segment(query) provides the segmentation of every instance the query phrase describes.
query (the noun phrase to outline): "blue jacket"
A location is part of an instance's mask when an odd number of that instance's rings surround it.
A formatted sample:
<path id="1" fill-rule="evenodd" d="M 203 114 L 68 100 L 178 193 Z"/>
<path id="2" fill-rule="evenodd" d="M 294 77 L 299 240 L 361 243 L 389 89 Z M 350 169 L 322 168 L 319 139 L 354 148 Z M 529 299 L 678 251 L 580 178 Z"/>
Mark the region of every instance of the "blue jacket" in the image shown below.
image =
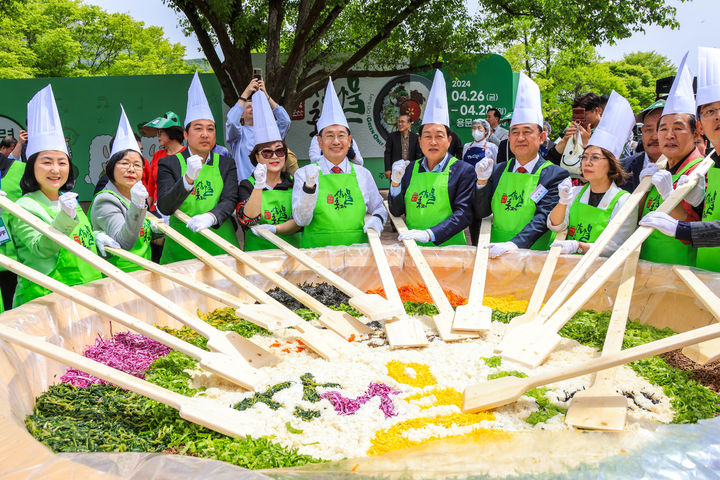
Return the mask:
<path id="1" fill-rule="evenodd" d="M 514 237 L 510 240 L 520 248 L 528 248 L 547 231 L 547 218 L 549 214 L 559 201 L 558 186 L 561 181 L 569 177 L 569 172 L 556 165 L 550 165 L 540 172 L 539 183 L 548 190 L 536 206 L 536 213 L 532 220 Z M 487 185 L 479 189 L 474 181 L 473 207 L 475 216 L 480 219 L 487 217 L 492 213 L 491 201 L 497 185 L 506 166 L 506 162 L 496 164 Z M 532 173 L 536 172 L 544 163 L 542 156 L 535 166 Z M 510 159 L 510 172 L 514 167 L 515 159 Z"/>

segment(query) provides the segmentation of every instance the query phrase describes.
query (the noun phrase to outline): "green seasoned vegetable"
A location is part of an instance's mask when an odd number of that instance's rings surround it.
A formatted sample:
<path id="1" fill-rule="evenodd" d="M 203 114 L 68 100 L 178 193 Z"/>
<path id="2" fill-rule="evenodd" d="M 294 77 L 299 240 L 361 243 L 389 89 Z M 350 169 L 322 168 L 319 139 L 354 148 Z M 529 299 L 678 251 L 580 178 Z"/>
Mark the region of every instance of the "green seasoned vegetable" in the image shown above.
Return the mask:
<path id="1" fill-rule="evenodd" d="M 495 356 L 491 357 L 483 357 L 482 359 L 486 365 L 487 366 L 492 368 L 499 367 L 501 364 L 502 360 L 501 356 Z"/>
<path id="2" fill-rule="evenodd" d="M 296 406 L 295 410 L 293 415 L 305 421 L 311 421 L 315 418 L 319 418 L 321 416 L 321 412 L 317 410 L 305 409 L 301 408 L 300 406 Z"/>
<path id="3" fill-rule="evenodd" d="M 288 432 L 294 434 L 301 434 L 305 431 L 297 429 L 296 429 L 291 425 L 290 421 L 287 421 L 285 425 Z"/>
<path id="4" fill-rule="evenodd" d="M 406 312 L 410 315 L 428 315 L 430 316 L 438 314 L 437 307 L 433 304 L 419 302 L 405 301 L 403 304 Z"/>
<path id="5" fill-rule="evenodd" d="M 515 317 L 523 314 L 525 312 L 504 312 L 497 310 L 492 310 L 492 321 L 497 322 L 503 323 L 507 324 Z"/>
<path id="6" fill-rule="evenodd" d="M 487 376 L 487 380 L 491 380 L 495 379 L 509 376 L 513 376 L 521 378 L 524 378 L 528 376 L 524 373 L 519 371 L 502 371 L 498 372 L 492 373 Z"/>
<path id="7" fill-rule="evenodd" d="M 330 306 L 331 310 L 342 311 L 354 317 L 359 317 L 363 316 L 363 313 L 351 306 L 347 304 L 340 304 L 342 305 L 334 306 Z"/>
<path id="8" fill-rule="evenodd" d="M 546 396 L 547 388 L 533 388 L 524 394 L 535 399 L 539 410 L 529 415 L 525 421 L 533 426 L 546 421 L 559 414 L 566 415 L 567 410 L 552 404 Z"/>
<path id="9" fill-rule="evenodd" d="M 303 388 L 303 395 L 302 399 L 314 403 L 315 403 L 321 400 L 317 391 L 317 387 L 335 388 L 342 388 L 340 384 L 334 383 L 316 383 L 314 377 L 311 373 L 304 373 L 301 377 Z"/>
<path id="10" fill-rule="evenodd" d="M 241 411 L 242 411 L 247 409 L 258 403 L 264 403 L 273 410 L 279 409 L 282 405 L 278 402 L 273 400 L 272 397 L 275 393 L 290 387 L 292 382 L 288 381 L 274 385 L 264 392 L 255 392 L 252 397 L 245 398 L 232 407 Z"/>
<path id="11" fill-rule="evenodd" d="M 200 389 L 190 388 L 189 383 L 191 376 L 184 370 L 191 370 L 197 368 L 197 361 L 182 353 L 175 351 L 171 351 L 169 355 L 160 358 L 155 361 L 146 372 L 146 380 L 162 387 L 187 396 L 193 396 L 204 390 L 204 387 Z"/>
<path id="12" fill-rule="evenodd" d="M 295 313 L 302 318 L 302 319 L 307 321 L 315 319 L 319 317 L 319 315 L 311 310 L 306 308 L 300 308 L 295 310 Z"/>

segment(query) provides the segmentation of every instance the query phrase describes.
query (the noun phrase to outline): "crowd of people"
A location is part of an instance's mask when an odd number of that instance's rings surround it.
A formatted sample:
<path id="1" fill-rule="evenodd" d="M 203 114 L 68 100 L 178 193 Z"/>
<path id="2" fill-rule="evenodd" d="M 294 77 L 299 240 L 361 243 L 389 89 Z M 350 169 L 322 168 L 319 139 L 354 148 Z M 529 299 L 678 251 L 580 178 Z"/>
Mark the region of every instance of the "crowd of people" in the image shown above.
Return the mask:
<path id="1" fill-rule="evenodd" d="M 641 224 L 656 229 L 642 247 L 641 258 L 656 262 L 690 265 L 720 272 L 720 208 L 714 209 L 720 182 L 720 155 L 711 153 L 714 165 L 706 176 L 692 174 L 706 154 L 701 138 L 707 138 L 714 148 L 720 147 L 720 49 L 700 48 L 696 96 L 693 90 L 693 75 L 683 59 L 669 94 L 635 115 L 628 101 L 615 91 L 604 97 L 589 93 L 574 99 L 573 121 L 555 142 L 550 140 L 550 126 L 543 118 L 539 87 L 521 73 L 509 128 L 500 127 L 500 111 L 490 108 L 486 118 L 472 121 L 472 141 L 464 145 L 450 127 L 445 77 L 437 70 L 417 134 L 409 130 L 413 119 L 402 114 L 386 142 L 385 173 L 391 184 L 387 196 L 390 213 L 404 216 L 409 229 L 396 237 L 434 246 L 477 244 L 479 221 L 493 214 L 489 257 L 495 258 L 518 249 L 544 250 L 558 245 L 565 254 L 585 254 L 646 176 L 653 184 L 637 211 L 626 218 L 601 255 L 611 256 Z M 78 203 L 73 168 L 50 85 L 36 94 L 28 104 L 28 131 L 17 141 L 6 139 L 0 143 L 0 187 L 4 195 L 60 231 L 129 272 L 139 267 L 106 251 L 110 245 L 165 264 L 193 257 L 189 251 L 158 232 L 147 215 L 156 215 L 213 256 L 224 252 L 199 233 L 209 227 L 230 243 L 251 250 L 276 248 L 258 233 L 262 229 L 276 234 L 294 246 L 306 248 L 367 243 L 367 230 L 383 231 L 388 217 L 383 198 L 355 142 L 330 78 L 309 151 L 310 163 L 300 168 L 284 139 L 291 121 L 287 111 L 268 95 L 262 78 L 253 78 L 227 116 L 225 136 L 229 150 L 216 143 L 216 123 L 196 73 L 190 86 L 184 121 L 170 111 L 143 126 L 147 134 L 157 135 L 161 148 L 149 162 L 143 157 L 138 138 L 122 109 L 110 156 L 87 215 Z M 101 273 L 12 215 L 4 213 L 0 233 L 0 252 L 71 286 L 101 278 Z M 5 307 L 16 306 L 48 293 L 44 288 L 6 272 L 0 272 Z M 677 187 L 691 180 L 698 182 L 669 214 L 656 211 Z M 638 120 L 642 137 L 639 149 L 629 140 Z M 569 150 L 579 151 L 576 169 L 565 166 Z M 172 214 L 179 209 L 191 218 L 186 224 Z M 566 230 L 567 239 L 555 242 L 555 233 Z"/>

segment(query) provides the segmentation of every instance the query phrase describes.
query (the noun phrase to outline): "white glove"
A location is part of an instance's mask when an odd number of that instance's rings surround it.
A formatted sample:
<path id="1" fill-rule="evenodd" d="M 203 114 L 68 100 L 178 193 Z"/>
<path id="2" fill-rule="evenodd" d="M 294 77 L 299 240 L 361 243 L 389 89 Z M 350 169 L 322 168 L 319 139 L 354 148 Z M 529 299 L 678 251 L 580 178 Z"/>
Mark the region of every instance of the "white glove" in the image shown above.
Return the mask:
<path id="1" fill-rule="evenodd" d="M 75 219 L 76 215 L 76 210 L 78 206 L 77 197 L 77 193 L 71 192 L 67 192 L 59 196 L 58 200 L 62 211 L 66 213 L 68 217 Z"/>
<path id="2" fill-rule="evenodd" d="M 318 178 L 319 174 L 319 167 L 314 164 L 309 164 L 305 169 L 305 178 L 306 176 L 305 183 L 308 188 L 313 188 L 317 183 Z"/>
<path id="3" fill-rule="evenodd" d="M 191 155 L 187 160 L 187 164 L 186 173 L 187 177 L 194 181 L 198 178 L 201 169 L 203 164 L 202 158 L 198 155 Z"/>
<path id="4" fill-rule="evenodd" d="M 406 169 L 410 162 L 407 160 L 398 160 L 393 163 L 391 169 L 392 169 L 391 178 L 391 182 L 394 183 L 400 184 L 406 170 Z"/>
<path id="5" fill-rule="evenodd" d="M 706 186 L 705 177 L 702 175 L 697 175 L 698 181 L 695 187 L 686 194 L 684 200 L 690 204 L 694 207 L 698 207 L 704 200 L 705 196 L 705 190 Z M 677 188 L 684 184 L 688 182 L 691 179 L 685 175 L 681 175 L 677 183 Z"/>
<path id="6" fill-rule="evenodd" d="M 556 241 L 551 244 L 551 248 L 554 247 L 561 247 L 561 254 L 573 254 L 578 252 L 579 246 L 579 242 L 575 240 L 566 240 L 562 241 Z"/>
<path id="7" fill-rule="evenodd" d="M 475 170 L 478 180 L 483 181 L 487 181 L 490 177 L 492 173 L 494 165 L 494 161 L 491 157 L 486 157 L 479 161 L 475 165 Z"/>
<path id="8" fill-rule="evenodd" d="M 379 235 L 383 230 L 384 226 L 380 219 L 374 215 L 373 215 L 368 218 L 364 225 L 363 230 L 365 232 L 367 232 L 369 228 L 375 230 Z"/>
<path id="9" fill-rule="evenodd" d="M 0 196 L 7 196 L 6 192 L 1 190 L 0 191 Z"/>
<path id="10" fill-rule="evenodd" d="M 146 201 L 149 195 L 142 181 L 138 181 L 130 190 L 131 198 L 132 203 L 139 208 L 143 209 L 147 208 Z"/>
<path id="11" fill-rule="evenodd" d="M 559 203 L 565 205 L 571 205 L 573 201 L 574 197 L 573 192 L 572 180 L 568 177 L 566 178 L 558 185 Z"/>
<path id="12" fill-rule="evenodd" d="M 258 231 L 261 230 L 267 230 L 271 232 L 272 233 L 276 233 L 276 226 L 272 224 L 261 224 L 255 226 L 251 228 L 252 233 L 257 236 L 262 238 L 259 233 Z"/>
<path id="13" fill-rule="evenodd" d="M 640 172 L 640 179 L 641 179 L 647 176 L 651 176 L 655 174 L 659 169 L 658 165 L 655 163 L 650 163 L 649 165 Z"/>
<path id="14" fill-rule="evenodd" d="M 673 191 L 673 185 L 672 176 L 669 171 L 665 170 L 658 170 L 652 177 L 652 182 L 655 186 L 664 201 Z"/>
<path id="15" fill-rule="evenodd" d="M 121 248 L 120 244 L 107 234 L 100 232 L 98 232 L 95 237 L 95 241 L 97 249 L 101 255 L 106 256 L 105 246 L 117 248 Z"/>
<path id="16" fill-rule="evenodd" d="M 187 227 L 193 232 L 196 233 L 204 229 L 211 227 L 215 222 L 215 217 L 210 213 L 204 213 L 193 216 L 187 223 Z"/>
<path id="17" fill-rule="evenodd" d="M 639 223 L 640 226 L 647 226 L 656 229 L 666 235 L 673 237 L 675 237 L 678 224 L 678 220 L 663 212 L 653 211 L 644 216 Z"/>
<path id="18" fill-rule="evenodd" d="M 489 254 L 489 258 L 495 258 L 500 256 L 508 252 L 519 249 L 517 245 L 512 242 L 504 242 L 500 243 L 489 244 L 484 247 L 490 249 Z"/>
<path id="19" fill-rule="evenodd" d="M 429 233 L 427 230 L 423 230 L 411 229 L 398 235 L 398 240 L 401 241 L 406 239 L 413 240 L 419 242 L 430 242 L 431 238 Z"/>
<path id="20" fill-rule="evenodd" d="M 263 189 L 267 186 L 266 182 L 267 172 L 267 166 L 264 164 L 257 164 L 254 170 L 253 175 L 255 182 L 254 189 Z"/>

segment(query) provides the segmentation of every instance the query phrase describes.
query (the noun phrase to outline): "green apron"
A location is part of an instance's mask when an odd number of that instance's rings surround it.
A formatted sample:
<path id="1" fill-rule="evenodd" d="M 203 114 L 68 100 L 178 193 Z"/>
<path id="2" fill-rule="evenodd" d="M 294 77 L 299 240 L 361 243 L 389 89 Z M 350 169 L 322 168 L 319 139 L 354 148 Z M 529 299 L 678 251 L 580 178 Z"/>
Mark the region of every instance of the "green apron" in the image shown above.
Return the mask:
<path id="1" fill-rule="evenodd" d="M 151 261 L 151 239 L 152 235 L 151 222 L 146 215 L 140 229 L 138 239 L 129 252 Z M 143 267 L 114 255 L 110 254 L 107 260 L 112 264 L 126 272 L 138 271 Z M 111 194 L 120 200 L 125 206 L 129 208 L 129 202 L 124 198 L 113 191 L 109 190 L 102 190 L 97 193 L 107 193 Z"/>
<path id="2" fill-rule="evenodd" d="M 102 278 L 101 273 L 89 264 L 82 260 L 73 253 L 61 247 L 58 255 L 55 267 L 48 275 L 52 278 L 70 286 L 84 284 Z M 94 235 L 90 222 L 79 204 L 76 209 L 76 218 L 79 222 L 69 236 L 92 252 L 97 254 Z M 46 295 L 51 291 L 26 279 L 20 279 L 15 297 L 15 307 L 20 305 L 36 298 Z M 52 218 L 57 215 L 44 205 L 41 205 Z"/>
<path id="3" fill-rule="evenodd" d="M 536 213 L 536 204 L 530 197 L 531 193 L 537 188 L 541 171 L 553 164 L 546 160 L 535 173 L 517 173 L 509 171 L 510 161 L 508 161 L 491 200 L 491 207 L 493 214 L 493 223 L 491 233 L 491 242 L 496 243 L 509 241 L 517 235 L 532 220 Z M 547 250 L 554 237 L 554 232 L 547 231 L 531 246 L 532 250 Z"/>
<path id="4" fill-rule="evenodd" d="M 292 215 L 292 189 L 286 190 L 262 190 L 261 213 L 258 224 L 270 224 L 277 225 L 288 221 Z M 266 250 L 279 248 L 263 238 L 254 235 L 251 231 L 246 231 L 244 247 L 245 251 Z M 295 247 L 299 247 L 301 235 L 299 232 L 292 234 L 277 234 L 283 239 Z M 248 179 L 252 185 L 255 185 L 254 177 L 250 176 Z"/>
<path id="5" fill-rule="evenodd" d="M 448 190 L 449 170 L 452 164 L 459 160 L 451 156 L 442 172 L 427 172 L 419 173 L 420 160 L 415 161 L 409 185 L 406 191 L 404 198 L 406 209 L 406 221 L 408 229 L 415 229 L 424 230 L 434 226 L 450 217 L 453 213 L 450 202 Z M 460 231 L 439 246 L 456 245 L 468 245 L 463 231 Z M 433 242 L 418 242 L 418 245 L 427 246 L 434 246 Z"/>
<path id="6" fill-rule="evenodd" d="M 613 211 L 620 198 L 628 192 L 621 190 L 615 195 L 606 209 L 595 207 L 581 202 L 580 199 L 588 188 L 590 184 L 586 184 L 577 196 L 570 207 L 567 240 L 575 240 L 586 243 L 594 243 L 609 223 Z"/>
<path id="7" fill-rule="evenodd" d="M 224 185 L 219 168 L 220 156 L 214 153 L 212 165 L 204 164 L 201 169 L 198 177 L 194 182 L 194 188 L 178 209 L 190 217 L 208 212 L 218 204 Z M 169 226 L 177 231 L 211 255 L 220 255 L 226 252 L 205 238 L 199 233 L 195 233 L 188 229 L 184 223 L 171 214 Z M 191 253 L 170 238 L 166 236 L 160 263 L 165 264 L 195 258 Z M 223 238 L 239 248 L 232 221 L 228 218 L 215 232 Z M 177 156 L 181 167 L 181 175 L 185 175 L 186 169 L 186 162 L 181 152 Z"/>
<path id="8" fill-rule="evenodd" d="M 20 161 L 14 161 L 11 165 L 6 174 L 0 181 L 2 189 L 6 194 L 6 198 L 14 202 L 18 200 L 22 195 L 22 191 L 20 187 L 20 181 L 24 172 L 26 164 Z M 2 212 L 2 218 L 11 237 L 11 241 L 5 243 L 0 246 L 0 254 L 6 255 L 12 259 L 17 260 L 17 253 L 13 240 L 12 242 L 12 235 L 8 228 L 10 214 L 6 212 Z M 5 267 L 0 267 L 0 271 L 4 271 Z"/>
<path id="9" fill-rule="evenodd" d="M 718 202 L 718 193 L 720 193 L 720 168 L 714 167 L 709 170 L 707 177 L 707 184 L 702 221 L 715 221 L 720 220 L 720 202 Z M 705 247 L 697 249 L 696 267 L 716 272 L 720 272 L 720 247 Z"/>
<path id="10" fill-rule="evenodd" d="M 696 257 L 697 249 L 674 238 L 666 235 L 655 229 L 643 243 L 640 256 L 641 259 L 659 263 L 674 264 L 692 266 L 696 265 Z M 662 204 L 663 200 L 656 188 L 653 186 L 648 195 L 643 209 L 642 218 L 648 213 L 655 210 Z M 676 174 L 672 176 L 673 185 L 676 183 L 680 176 L 693 166 L 701 162 L 704 158 L 700 157 L 691 161 L 683 168 L 679 170 Z"/>
<path id="11" fill-rule="evenodd" d="M 348 245 L 360 243 L 368 243 L 367 235 L 363 231 L 366 210 L 363 196 L 359 186 L 354 166 L 351 165 L 352 172 L 347 174 L 341 173 L 319 174 L 317 200 L 312 220 L 304 229 L 300 244 L 301 248 L 311 248 L 335 245 Z"/>

